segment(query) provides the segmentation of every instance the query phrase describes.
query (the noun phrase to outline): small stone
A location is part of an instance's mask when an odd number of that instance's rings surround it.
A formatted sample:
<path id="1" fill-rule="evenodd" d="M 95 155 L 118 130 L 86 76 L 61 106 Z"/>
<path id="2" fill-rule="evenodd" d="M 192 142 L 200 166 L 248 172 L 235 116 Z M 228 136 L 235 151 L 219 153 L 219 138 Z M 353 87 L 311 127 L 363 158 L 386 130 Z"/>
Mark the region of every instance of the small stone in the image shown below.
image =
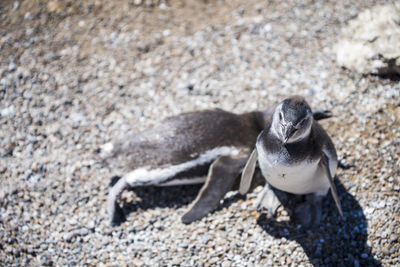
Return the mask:
<path id="1" fill-rule="evenodd" d="M 49 3 L 48 1 L 47 8 L 48 12 L 53 13 L 60 13 L 65 8 L 65 4 L 63 2 L 59 1 L 50 1 Z"/>
<path id="2" fill-rule="evenodd" d="M 390 256 L 390 249 L 386 246 L 382 248 L 382 252 L 383 254 L 388 256 L 389 254 Z"/>
<path id="3" fill-rule="evenodd" d="M 28 35 L 29 36 L 34 34 L 35 33 L 35 29 L 33 28 L 27 28 L 25 32 L 27 36 Z"/>
<path id="4" fill-rule="evenodd" d="M 268 23 L 269 24 L 265 24 L 263 28 L 264 31 L 266 32 L 270 32 L 272 29 L 272 25 Z"/>
<path id="5" fill-rule="evenodd" d="M 172 265 L 179 265 L 177 266 L 181 265 L 182 261 L 183 260 L 179 257 L 175 257 L 172 261 L 172 263 L 171 261 Z"/>
<path id="6" fill-rule="evenodd" d="M 166 37 L 170 36 L 171 34 L 171 30 L 169 29 L 167 29 L 163 31 L 163 36 Z"/>
<path id="7" fill-rule="evenodd" d="M 15 63 L 13 62 L 11 62 L 8 67 L 8 71 L 13 72 L 17 69 L 17 67 Z"/>
<path id="8" fill-rule="evenodd" d="M 49 52 L 44 55 L 44 59 L 48 61 L 56 60 L 60 57 L 55 53 L 53 52 Z"/>
<path id="9" fill-rule="evenodd" d="M 134 259 L 132 262 L 132 263 L 134 266 L 138 266 L 139 267 L 144 265 L 144 262 L 142 260 L 138 259 Z"/>
<path id="10" fill-rule="evenodd" d="M 0 114 L 2 117 L 11 118 L 15 116 L 14 106 L 12 105 L 8 107 L 1 110 L 0 109 Z"/>
<path id="11" fill-rule="evenodd" d="M 41 255 L 39 256 L 40 260 L 40 264 L 43 266 L 48 266 L 52 265 L 52 262 L 50 258 L 46 255 Z"/>
<path id="12" fill-rule="evenodd" d="M 366 259 L 368 258 L 368 255 L 366 253 L 362 253 L 364 254 L 361 254 L 361 258 Z"/>
<path id="13" fill-rule="evenodd" d="M 20 4 L 18 3 L 20 2 L 16 1 L 13 3 L 13 10 L 17 10 L 18 9 Z"/>
<path id="14" fill-rule="evenodd" d="M 399 239 L 399 235 L 395 234 L 391 234 L 390 237 L 390 241 L 394 242 L 398 240 Z"/>
<path id="15" fill-rule="evenodd" d="M 26 12 L 24 16 L 24 20 L 26 21 L 30 21 L 32 18 L 32 16 L 30 12 Z"/>
<path id="16" fill-rule="evenodd" d="M 231 266 L 231 263 L 228 261 L 223 261 L 221 265 L 223 267 L 227 267 Z"/>
<path id="17" fill-rule="evenodd" d="M 85 236 L 89 234 L 89 233 L 88 229 L 83 227 L 84 228 L 81 228 L 77 230 L 76 230 L 75 234 L 76 232 L 76 235 L 83 236 Z"/>
<path id="18" fill-rule="evenodd" d="M 96 226 L 95 221 L 94 222 L 93 220 L 89 222 L 87 226 L 89 228 L 87 229 L 94 230 Z"/>
<path id="19" fill-rule="evenodd" d="M 71 242 L 74 236 L 75 235 L 71 232 L 67 232 L 69 233 L 65 233 L 63 236 L 64 241 L 69 242 Z"/>

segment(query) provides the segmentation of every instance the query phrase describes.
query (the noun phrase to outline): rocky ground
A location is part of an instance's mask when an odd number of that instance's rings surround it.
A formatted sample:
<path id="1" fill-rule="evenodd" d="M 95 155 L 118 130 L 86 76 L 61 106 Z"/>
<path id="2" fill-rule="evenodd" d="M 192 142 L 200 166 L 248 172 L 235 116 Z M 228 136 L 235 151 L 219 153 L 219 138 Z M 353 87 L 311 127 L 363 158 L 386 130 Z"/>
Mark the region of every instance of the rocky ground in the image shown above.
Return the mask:
<path id="1" fill-rule="evenodd" d="M 333 48 L 345 23 L 363 10 L 386 1 L 294 1 L 202 1 L 198 0 L 157 2 L 132 0 L 45 1 L 41 0 L 0 1 L 0 266 L 77 265 L 155 266 L 159 265 L 204 266 L 278 266 L 366 266 L 373 265 L 400 266 L 400 207 L 399 203 L 400 163 L 400 80 L 358 75 L 337 67 Z M 303 94 L 313 107 L 331 109 L 336 116 L 322 123 L 333 139 L 340 157 L 355 165 L 351 170 L 338 170 L 338 188 L 344 211 L 344 218 L 340 218 L 331 197 L 325 200 L 323 222 L 319 230 L 303 232 L 290 222 L 286 211 L 281 209 L 276 219 L 268 219 L 252 207 L 259 189 L 243 198 L 233 191 L 219 210 L 200 221 L 187 225 L 180 223 L 180 217 L 197 194 L 199 186 L 139 189 L 123 193 L 125 208 L 129 212 L 127 221 L 118 227 L 110 228 L 105 205 L 110 177 L 117 174 L 101 164 L 95 152 L 99 145 L 152 125 L 166 116 L 186 111 L 217 107 L 236 112 L 260 109 L 291 94 Z"/>

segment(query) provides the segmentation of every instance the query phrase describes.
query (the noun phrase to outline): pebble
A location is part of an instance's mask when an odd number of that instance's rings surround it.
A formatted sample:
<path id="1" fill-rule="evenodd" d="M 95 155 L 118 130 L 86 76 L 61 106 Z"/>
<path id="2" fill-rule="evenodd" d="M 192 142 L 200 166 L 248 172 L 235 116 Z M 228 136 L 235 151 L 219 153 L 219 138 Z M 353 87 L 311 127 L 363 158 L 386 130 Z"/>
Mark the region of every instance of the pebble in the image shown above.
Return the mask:
<path id="1" fill-rule="evenodd" d="M 8 67 L 8 71 L 11 72 L 15 71 L 17 68 L 16 64 L 13 62 L 11 62 Z"/>
<path id="2" fill-rule="evenodd" d="M 56 60 L 60 57 L 55 53 L 53 52 L 49 52 L 44 55 L 44 59 L 48 60 L 46 61 Z"/>
<path id="3" fill-rule="evenodd" d="M 7 118 L 11 118 L 15 116 L 14 106 L 12 104 L 11 106 L 4 108 L 0 110 L 0 115 L 3 117 Z"/>
<path id="4" fill-rule="evenodd" d="M 49 257 L 45 255 L 41 255 L 40 258 L 40 264 L 43 266 L 48 266 L 52 265 L 52 261 L 51 260 Z"/>
<path id="5" fill-rule="evenodd" d="M 133 266 L 139 266 L 137 267 L 144 266 L 144 262 L 139 259 L 134 259 L 132 262 Z"/>
<path id="6" fill-rule="evenodd" d="M 66 233 L 63 235 L 63 237 L 64 241 L 69 242 L 71 242 L 74 236 L 74 233 L 70 232 Z"/>
<path id="7" fill-rule="evenodd" d="M 76 229 L 75 234 L 81 236 L 85 236 L 89 234 L 89 232 L 87 228 L 81 228 L 77 230 Z"/>

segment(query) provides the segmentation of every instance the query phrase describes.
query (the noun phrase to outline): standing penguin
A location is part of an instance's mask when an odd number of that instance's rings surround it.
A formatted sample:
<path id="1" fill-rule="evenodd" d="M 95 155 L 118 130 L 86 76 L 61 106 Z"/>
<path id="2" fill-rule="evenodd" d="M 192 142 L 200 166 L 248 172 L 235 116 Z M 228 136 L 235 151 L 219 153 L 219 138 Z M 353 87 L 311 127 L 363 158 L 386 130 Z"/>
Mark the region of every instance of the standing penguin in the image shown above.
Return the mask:
<path id="1" fill-rule="evenodd" d="M 123 211 L 118 204 L 119 195 L 127 188 L 152 185 L 161 186 L 205 183 L 196 198 L 182 218 L 182 223 L 190 223 L 203 217 L 215 209 L 228 191 L 232 190 L 235 184 L 239 185 L 241 172 L 260 132 L 266 127 L 272 115 L 273 109 L 237 114 L 217 109 L 186 113 L 163 120 L 156 126 L 138 133 L 131 137 L 112 144 L 108 143 L 102 147 L 103 158 L 114 168 L 127 172 L 112 188 L 108 197 L 108 210 L 112 225 L 120 224 L 125 218 Z M 314 114 L 317 119 L 327 118 L 331 116 L 329 111 L 318 111 Z"/>
<path id="2" fill-rule="evenodd" d="M 333 180 L 335 176 L 338 162 L 335 148 L 330 138 L 325 131 L 313 117 L 311 109 L 303 97 L 295 96 L 284 100 L 277 105 L 273 114 L 266 123 L 264 130 L 259 135 L 256 142 L 256 148 L 252 153 L 243 172 L 240 187 L 240 193 L 244 194 L 248 191 L 257 161 L 266 182 L 264 189 L 260 194 L 256 203 L 258 207 L 266 208 L 272 216 L 280 204 L 279 200 L 272 190 L 271 186 L 277 189 L 294 194 L 312 194 L 307 197 L 307 201 L 296 208 L 295 215 L 305 227 L 315 226 L 319 224 L 321 217 L 321 205 L 323 197 L 327 195 L 330 188 L 340 214 L 343 215 L 340 203 Z"/>

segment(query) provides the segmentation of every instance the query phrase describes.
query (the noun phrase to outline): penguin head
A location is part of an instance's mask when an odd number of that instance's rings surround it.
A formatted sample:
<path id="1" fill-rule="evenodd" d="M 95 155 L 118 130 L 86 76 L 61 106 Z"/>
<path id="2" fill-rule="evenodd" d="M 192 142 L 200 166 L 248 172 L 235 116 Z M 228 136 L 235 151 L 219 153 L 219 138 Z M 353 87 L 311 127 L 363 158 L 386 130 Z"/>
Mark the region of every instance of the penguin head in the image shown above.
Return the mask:
<path id="1" fill-rule="evenodd" d="M 304 98 L 300 96 L 294 96 L 283 100 L 276 108 L 273 117 L 272 125 L 272 129 L 275 135 L 285 144 L 294 143 L 308 137 L 310 133 L 313 120 L 312 112 L 310 107 Z"/>

